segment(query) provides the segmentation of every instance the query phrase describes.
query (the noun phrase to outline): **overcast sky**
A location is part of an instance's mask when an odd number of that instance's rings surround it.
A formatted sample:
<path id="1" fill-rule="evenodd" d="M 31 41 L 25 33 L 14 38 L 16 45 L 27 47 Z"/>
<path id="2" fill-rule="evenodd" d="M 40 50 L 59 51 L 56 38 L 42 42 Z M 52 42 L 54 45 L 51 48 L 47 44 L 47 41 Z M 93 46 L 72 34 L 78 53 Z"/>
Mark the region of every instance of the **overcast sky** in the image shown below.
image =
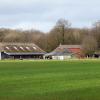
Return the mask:
<path id="1" fill-rule="evenodd" d="M 63 18 L 64 18 L 70 21 L 71 22 L 73 27 L 90 27 L 94 21 L 100 20 L 100 0 L 0 0 L 0 27 L 10 28 L 31 29 L 38 29 L 45 32 L 49 31 L 55 24 L 58 19 Z"/>

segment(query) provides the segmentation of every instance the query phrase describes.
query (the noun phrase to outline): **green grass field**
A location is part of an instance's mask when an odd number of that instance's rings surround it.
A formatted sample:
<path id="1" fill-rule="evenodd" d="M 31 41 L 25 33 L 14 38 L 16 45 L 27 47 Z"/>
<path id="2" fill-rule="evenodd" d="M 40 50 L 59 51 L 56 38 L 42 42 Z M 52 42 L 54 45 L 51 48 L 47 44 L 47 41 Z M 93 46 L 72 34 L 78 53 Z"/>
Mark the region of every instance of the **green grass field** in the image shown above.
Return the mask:
<path id="1" fill-rule="evenodd" d="M 73 61 L 0 61 L 0 100 L 100 100 L 100 60 L 84 60 L 86 61 L 80 60 L 81 61 L 75 60 L 71 60 Z"/>

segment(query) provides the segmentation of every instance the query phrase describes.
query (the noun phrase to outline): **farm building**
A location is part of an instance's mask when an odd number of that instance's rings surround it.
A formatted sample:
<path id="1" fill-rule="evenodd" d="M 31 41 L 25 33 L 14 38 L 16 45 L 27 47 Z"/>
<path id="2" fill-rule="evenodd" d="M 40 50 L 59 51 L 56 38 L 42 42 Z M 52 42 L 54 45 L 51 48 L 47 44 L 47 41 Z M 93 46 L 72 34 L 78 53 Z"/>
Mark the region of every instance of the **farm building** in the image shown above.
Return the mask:
<path id="1" fill-rule="evenodd" d="M 36 45 L 32 43 L 0 43 L 0 59 L 43 59 L 43 55 L 47 52 L 44 51 Z"/>
<path id="2" fill-rule="evenodd" d="M 82 53 L 82 49 L 81 45 L 59 45 L 55 50 L 50 53 L 45 54 L 45 58 L 48 59 L 61 60 L 73 58 L 82 58 L 83 57 Z"/>

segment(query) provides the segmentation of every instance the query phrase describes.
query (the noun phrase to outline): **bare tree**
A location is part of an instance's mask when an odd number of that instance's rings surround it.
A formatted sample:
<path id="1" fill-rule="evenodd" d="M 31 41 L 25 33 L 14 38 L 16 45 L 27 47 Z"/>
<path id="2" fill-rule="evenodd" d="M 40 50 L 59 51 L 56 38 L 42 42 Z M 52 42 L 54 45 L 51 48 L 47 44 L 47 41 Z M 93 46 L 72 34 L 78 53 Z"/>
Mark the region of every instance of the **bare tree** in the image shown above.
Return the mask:
<path id="1" fill-rule="evenodd" d="M 63 19 L 59 19 L 57 22 L 55 27 L 56 27 L 62 36 L 62 44 L 66 43 L 65 42 L 65 34 L 67 30 L 68 30 L 71 25 L 71 23 L 67 20 Z"/>
<path id="2" fill-rule="evenodd" d="M 83 39 L 82 46 L 84 54 L 87 56 L 87 55 L 92 56 L 97 49 L 98 45 L 98 44 L 95 38 L 94 37 L 89 35 L 90 36 L 87 36 Z"/>
<path id="3" fill-rule="evenodd" d="M 92 30 L 91 31 L 92 34 L 96 39 L 98 43 L 98 47 L 100 48 L 100 21 L 98 21 L 94 23 L 93 26 Z"/>

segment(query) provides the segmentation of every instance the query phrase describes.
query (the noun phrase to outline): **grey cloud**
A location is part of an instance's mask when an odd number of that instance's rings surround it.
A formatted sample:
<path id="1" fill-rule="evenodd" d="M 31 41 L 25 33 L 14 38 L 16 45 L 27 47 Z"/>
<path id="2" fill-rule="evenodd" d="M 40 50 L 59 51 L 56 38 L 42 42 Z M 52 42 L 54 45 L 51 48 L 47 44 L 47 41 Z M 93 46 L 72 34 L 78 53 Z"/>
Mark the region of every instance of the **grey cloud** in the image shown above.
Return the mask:
<path id="1" fill-rule="evenodd" d="M 94 22 L 95 21 L 100 19 L 100 13 L 99 15 L 100 9 L 100 1 L 98 0 L 63 0 L 53 1 L 55 0 L 0 0 L 0 26 L 3 27 L 13 27 L 11 28 L 21 27 L 21 24 L 23 28 L 28 28 L 28 26 L 33 28 L 33 26 L 40 29 L 44 31 L 46 31 L 55 25 L 56 21 L 60 18 L 65 18 L 72 22 L 74 27 L 76 26 L 78 27 L 87 26 Z"/>

